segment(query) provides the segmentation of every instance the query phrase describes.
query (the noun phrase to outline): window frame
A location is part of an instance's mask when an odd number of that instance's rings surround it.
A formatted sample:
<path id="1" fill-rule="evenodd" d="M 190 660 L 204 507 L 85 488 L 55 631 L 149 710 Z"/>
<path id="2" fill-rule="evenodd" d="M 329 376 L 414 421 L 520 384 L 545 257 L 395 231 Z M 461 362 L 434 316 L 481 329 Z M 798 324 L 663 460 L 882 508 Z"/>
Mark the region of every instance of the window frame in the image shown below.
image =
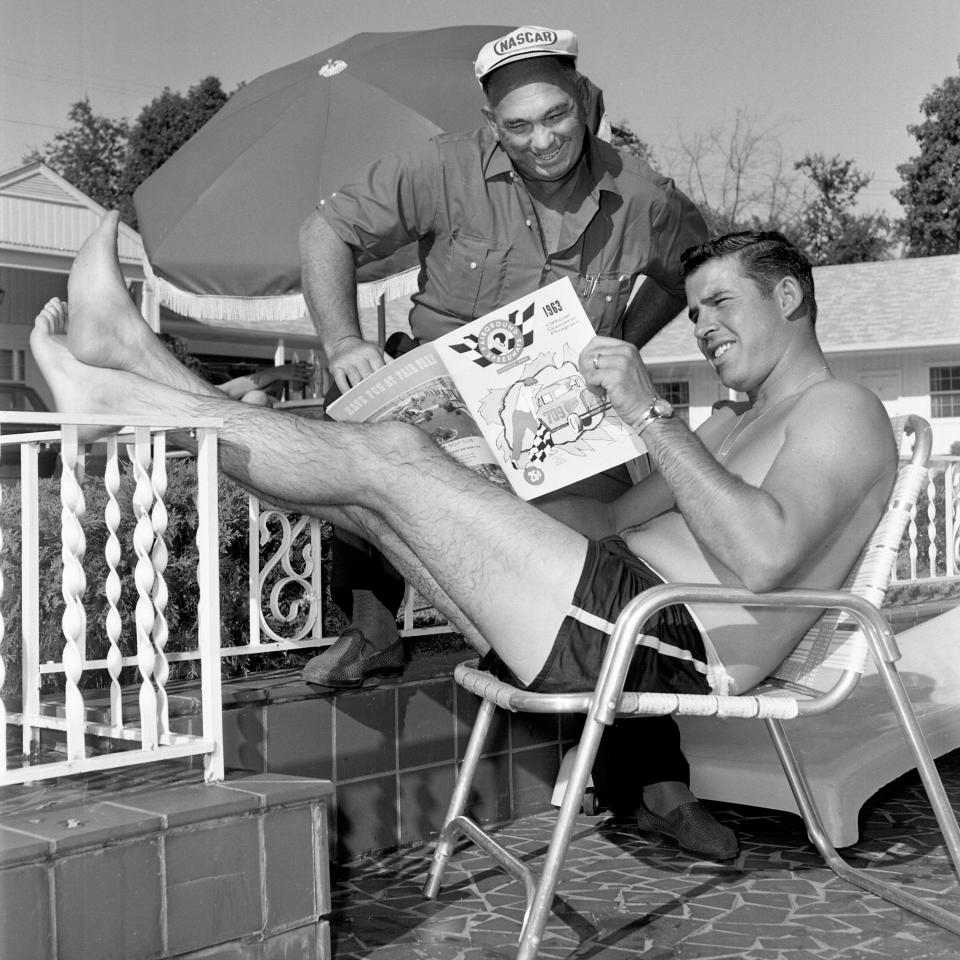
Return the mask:
<path id="1" fill-rule="evenodd" d="M 659 396 L 671 403 L 676 416 L 689 426 L 690 420 L 690 402 L 691 380 L 675 378 L 670 379 L 653 377 L 653 384 Z"/>
<path id="2" fill-rule="evenodd" d="M 928 368 L 928 386 L 930 401 L 930 409 L 931 419 L 960 419 L 960 363 L 953 364 L 931 364 Z M 949 371 L 950 388 L 934 390 L 934 376 L 941 371 Z M 942 408 L 938 410 L 938 406 L 945 401 L 949 404 L 950 412 L 943 412 Z"/>

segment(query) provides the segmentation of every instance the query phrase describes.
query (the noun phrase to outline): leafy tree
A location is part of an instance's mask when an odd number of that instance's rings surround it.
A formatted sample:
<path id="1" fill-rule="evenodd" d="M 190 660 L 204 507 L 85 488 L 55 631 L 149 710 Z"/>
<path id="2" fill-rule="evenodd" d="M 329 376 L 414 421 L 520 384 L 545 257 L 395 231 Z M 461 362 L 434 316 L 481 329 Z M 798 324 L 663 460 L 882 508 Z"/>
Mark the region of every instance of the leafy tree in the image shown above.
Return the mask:
<path id="1" fill-rule="evenodd" d="M 135 189 L 206 123 L 208 119 L 224 105 L 228 98 L 218 78 L 209 75 L 183 95 L 165 88 L 159 97 L 143 108 L 132 125 L 126 119 L 114 120 L 94 114 L 88 98 L 73 104 L 68 114 L 72 126 L 41 148 L 24 157 L 24 162 L 42 161 L 88 196 L 108 209 L 120 209 L 123 220 L 135 228 L 137 224 L 132 198 Z"/>
<path id="2" fill-rule="evenodd" d="M 908 252 L 916 256 L 960 253 L 960 75 L 948 77 L 923 100 L 920 109 L 926 119 L 919 124 L 908 126 L 907 130 L 919 142 L 920 154 L 897 168 L 904 184 L 892 193 L 905 209 L 904 229 Z"/>
<path id="3" fill-rule="evenodd" d="M 209 76 L 190 88 L 185 96 L 167 88 L 141 111 L 129 131 L 127 156 L 121 182 L 121 214 L 125 222 L 136 228 L 137 222 L 132 200 L 133 191 L 205 124 L 229 99 L 217 77 Z"/>
<path id="4" fill-rule="evenodd" d="M 795 169 L 805 174 L 814 188 L 813 197 L 807 197 L 803 210 L 797 239 L 814 265 L 850 263 L 880 260 L 887 256 L 892 240 L 892 227 L 888 218 L 881 212 L 855 214 L 854 209 L 859 194 L 871 181 L 872 177 L 860 171 L 851 160 L 835 155 L 829 158 L 820 153 L 806 155 L 795 164 Z"/>
<path id="5" fill-rule="evenodd" d="M 70 128 L 55 135 L 53 140 L 24 157 L 24 163 L 41 161 L 92 199 L 109 209 L 116 208 L 119 204 L 122 192 L 121 181 L 123 177 L 129 127 L 125 119 L 115 120 L 94 113 L 88 96 L 69 107 L 68 118 L 73 124 Z"/>

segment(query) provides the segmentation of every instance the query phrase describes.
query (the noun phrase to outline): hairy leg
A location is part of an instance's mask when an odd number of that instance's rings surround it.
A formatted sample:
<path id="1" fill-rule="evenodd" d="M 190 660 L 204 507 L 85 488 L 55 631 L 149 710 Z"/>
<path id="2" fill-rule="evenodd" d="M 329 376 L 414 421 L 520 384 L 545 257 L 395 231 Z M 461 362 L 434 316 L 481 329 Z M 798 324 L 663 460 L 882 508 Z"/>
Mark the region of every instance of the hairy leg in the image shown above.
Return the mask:
<path id="1" fill-rule="evenodd" d="M 481 652 L 487 652 L 489 645 L 477 629 L 445 593 L 408 548 L 396 536 L 385 521 L 374 512 L 355 507 L 331 508 L 327 509 L 327 519 L 377 545 L 416 590 L 454 624 L 471 644 Z M 67 305 L 53 297 L 42 309 L 38 322 L 52 335 L 66 337 L 69 346 Z M 274 496 L 273 505 L 296 513 L 300 506 L 287 502 L 280 502 Z M 88 312 L 85 307 L 78 310 L 82 318 L 86 318 Z M 135 328 L 139 325 L 131 319 L 130 327 Z M 252 490 L 259 497 L 263 491 Z M 247 402 L 247 394 L 242 401 Z"/>
<path id="2" fill-rule="evenodd" d="M 355 425 L 310 420 L 233 401 L 189 375 L 160 344 L 163 357 L 149 346 L 152 335 L 129 301 L 116 264 L 115 226 L 106 222 L 85 244 L 71 274 L 70 331 L 84 362 L 70 352 L 67 340 L 40 315 L 30 338 L 35 357 L 54 393 L 58 409 L 80 409 L 117 416 L 212 417 L 223 420 L 219 446 L 222 471 L 269 500 L 325 518 L 329 507 L 361 506 L 377 514 L 452 602 L 490 643 L 523 681 L 533 680 L 549 651 L 568 608 L 582 565 L 587 543 L 580 535 L 457 464 L 414 427 L 394 423 Z"/>
<path id="3" fill-rule="evenodd" d="M 490 649 L 490 645 L 478 629 L 446 593 L 410 549 L 399 539 L 386 521 L 375 512 L 356 507 L 344 507 L 339 518 L 330 518 L 336 525 L 355 533 L 374 544 L 401 573 L 406 581 L 453 624 L 470 644 L 481 653 L 485 653 Z"/>

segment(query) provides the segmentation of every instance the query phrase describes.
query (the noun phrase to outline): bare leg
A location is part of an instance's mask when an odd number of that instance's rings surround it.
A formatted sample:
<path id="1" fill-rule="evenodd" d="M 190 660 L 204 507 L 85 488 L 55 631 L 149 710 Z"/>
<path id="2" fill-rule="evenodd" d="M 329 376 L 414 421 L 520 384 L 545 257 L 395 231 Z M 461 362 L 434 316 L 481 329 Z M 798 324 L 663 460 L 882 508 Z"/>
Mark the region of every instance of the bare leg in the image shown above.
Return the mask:
<path id="1" fill-rule="evenodd" d="M 34 354 L 54 393 L 58 409 L 82 409 L 114 415 L 211 416 L 221 418 L 221 469 L 245 486 L 306 512 L 325 517 L 325 508 L 356 505 L 376 512 L 439 586 L 523 681 L 530 682 L 543 664 L 566 613 L 582 567 L 587 543 L 580 535 L 453 462 L 417 429 L 403 424 L 349 425 L 308 420 L 266 409 L 256 409 L 197 388 L 197 383 L 160 344 L 162 357 L 148 346 L 142 332 L 130 332 L 134 321 L 146 327 L 127 297 L 116 267 L 115 235 L 101 227 L 86 243 L 71 274 L 70 330 L 91 367 L 72 356 L 63 337 L 40 314 L 31 339 Z M 149 366 L 161 383 L 137 374 Z M 170 385 L 181 375 L 183 390 Z M 128 355 L 132 348 L 149 359 Z"/>
<path id="2" fill-rule="evenodd" d="M 457 628 L 471 646 L 485 654 L 491 646 L 476 627 L 433 578 L 407 546 L 399 540 L 387 522 L 377 514 L 357 507 L 343 508 L 341 519 L 331 517 L 332 521 L 339 526 L 358 534 L 374 544 L 402 574 L 405 580 L 410 584 Z"/>

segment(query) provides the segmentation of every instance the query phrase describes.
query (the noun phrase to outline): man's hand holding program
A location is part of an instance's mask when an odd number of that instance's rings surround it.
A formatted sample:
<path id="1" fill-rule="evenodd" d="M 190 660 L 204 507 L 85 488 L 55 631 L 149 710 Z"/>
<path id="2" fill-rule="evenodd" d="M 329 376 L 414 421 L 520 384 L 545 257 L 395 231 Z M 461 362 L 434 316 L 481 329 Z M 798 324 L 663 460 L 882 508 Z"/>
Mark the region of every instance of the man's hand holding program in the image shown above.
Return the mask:
<path id="1" fill-rule="evenodd" d="M 329 368 L 340 391 L 345 392 L 385 365 L 383 353 L 376 345 L 357 336 L 340 339 L 328 354 Z"/>
<path id="2" fill-rule="evenodd" d="M 636 347 L 621 340 L 597 336 L 590 341 L 581 353 L 579 361 L 580 370 L 591 390 L 609 400 L 617 414 L 627 425 L 634 426 L 642 419 L 657 391 Z"/>

